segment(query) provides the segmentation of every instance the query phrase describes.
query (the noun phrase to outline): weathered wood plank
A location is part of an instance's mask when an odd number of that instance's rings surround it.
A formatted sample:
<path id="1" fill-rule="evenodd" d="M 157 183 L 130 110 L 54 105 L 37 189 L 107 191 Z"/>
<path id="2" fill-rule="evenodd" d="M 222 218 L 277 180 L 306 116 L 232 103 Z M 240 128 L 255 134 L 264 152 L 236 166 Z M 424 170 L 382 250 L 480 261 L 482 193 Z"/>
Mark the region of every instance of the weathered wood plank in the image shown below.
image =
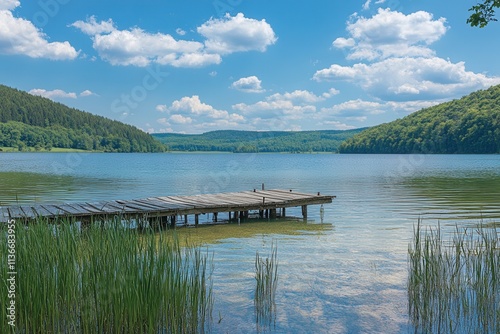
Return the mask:
<path id="1" fill-rule="evenodd" d="M 52 215 L 52 213 L 44 208 L 42 205 L 34 205 L 33 208 L 38 217 L 51 217 Z"/>
<path id="2" fill-rule="evenodd" d="M 88 215 L 88 213 L 86 210 L 85 212 L 81 209 L 74 208 L 74 207 L 68 204 L 59 204 L 55 206 L 57 207 L 57 208 L 64 211 L 66 216 L 68 215 L 79 216 Z"/>
<path id="3" fill-rule="evenodd" d="M 8 208 L 9 213 L 10 217 L 16 219 L 21 218 L 25 218 L 25 214 L 24 213 L 19 206 L 12 206 Z"/>
<path id="4" fill-rule="evenodd" d="M 7 207 L 0 207 L 0 222 L 2 223 L 6 223 L 8 222 L 10 218 L 9 214 L 8 209 Z"/>
<path id="5" fill-rule="evenodd" d="M 32 208 L 33 207 L 27 206 L 21 206 L 20 208 L 24 213 L 26 218 L 32 219 L 36 218 L 36 215 Z"/>
<path id="6" fill-rule="evenodd" d="M 199 215 L 200 213 L 241 212 L 252 210 L 274 210 L 278 208 L 292 207 L 331 203 L 335 196 L 329 196 L 303 193 L 279 189 L 248 191 L 213 194 L 204 194 L 188 196 L 176 196 L 154 197 L 143 199 L 92 202 L 82 203 L 71 203 L 48 205 L 41 205 L 0 207 L 0 222 L 6 222 L 10 218 L 33 219 L 39 216 L 51 218 L 58 217 L 88 217 L 98 215 L 106 216 L 113 215 L 149 215 L 160 217 L 168 215 L 185 215 L 192 214 Z"/>
<path id="7" fill-rule="evenodd" d="M 64 213 L 62 210 L 53 205 L 42 205 L 43 208 L 49 212 L 54 217 L 56 217 L 60 215 L 63 215 Z"/>
<path id="8" fill-rule="evenodd" d="M 103 214 L 116 214 L 122 212 L 117 208 L 113 206 L 112 206 L 110 201 L 101 201 L 97 202 L 87 202 L 86 205 L 87 205 L 94 208 L 99 211 Z"/>

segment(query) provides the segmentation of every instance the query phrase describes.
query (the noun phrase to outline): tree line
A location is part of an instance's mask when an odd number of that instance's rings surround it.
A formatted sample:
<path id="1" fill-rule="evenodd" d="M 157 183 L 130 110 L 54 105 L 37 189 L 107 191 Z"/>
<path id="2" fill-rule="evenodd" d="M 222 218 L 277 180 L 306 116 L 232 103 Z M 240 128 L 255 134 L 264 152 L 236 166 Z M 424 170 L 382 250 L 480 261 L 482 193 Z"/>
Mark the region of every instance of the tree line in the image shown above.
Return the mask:
<path id="1" fill-rule="evenodd" d="M 35 96 L 0 84 L 0 146 L 19 148 L 32 147 L 36 149 L 67 148 L 113 152 L 158 152 L 165 151 L 166 147 L 157 141 L 148 134 L 135 127 L 86 112 L 80 111 L 42 97 Z"/>
<path id="2" fill-rule="evenodd" d="M 370 128 L 347 140 L 340 146 L 339 151 L 343 153 L 424 153 L 481 154 L 500 153 L 500 85 L 488 89 L 475 92 L 461 99 L 445 103 L 416 112 L 398 120 Z"/>
<path id="3" fill-rule="evenodd" d="M 270 152 L 291 152 L 295 153 L 306 152 L 337 152 L 339 147 L 342 142 L 363 130 L 364 129 L 346 130 L 348 131 L 336 130 L 308 131 L 293 132 L 289 131 L 246 131 L 224 130 L 214 131 L 196 135 L 170 134 L 153 134 L 153 137 L 168 145 L 169 149 L 173 151 L 215 151 L 239 153 Z"/>

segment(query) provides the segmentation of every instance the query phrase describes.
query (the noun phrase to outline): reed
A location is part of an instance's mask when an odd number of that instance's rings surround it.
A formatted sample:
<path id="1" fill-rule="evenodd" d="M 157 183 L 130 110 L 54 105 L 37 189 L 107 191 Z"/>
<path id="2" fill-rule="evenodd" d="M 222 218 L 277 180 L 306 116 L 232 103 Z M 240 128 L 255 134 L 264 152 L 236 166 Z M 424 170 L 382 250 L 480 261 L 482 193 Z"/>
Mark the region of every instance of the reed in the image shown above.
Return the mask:
<path id="1" fill-rule="evenodd" d="M 270 327 L 272 323 L 275 323 L 276 317 L 276 308 L 275 297 L 278 280 L 277 246 L 273 243 L 271 247 L 271 255 L 265 259 L 260 256 L 258 250 L 256 253 L 255 264 L 256 272 L 255 276 L 256 282 L 254 301 L 255 312 L 258 329 L 262 326 Z"/>
<path id="2" fill-rule="evenodd" d="M 498 234 L 495 228 L 486 228 L 482 227 L 472 230 L 457 227 L 450 241 L 444 241 L 440 227 L 422 230 L 420 219 L 414 231 L 413 240 L 409 247 L 409 272 L 408 281 L 409 315 L 416 332 L 433 333 L 500 333 L 500 243 Z"/>
<path id="3" fill-rule="evenodd" d="M 116 224 L 105 224 L 105 228 L 96 224 L 80 230 L 73 224 L 62 222 L 56 225 L 41 221 L 26 228 L 17 226 L 17 293 L 16 297 L 17 313 L 16 331 L 28 333 L 160 333 L 199 333 L 209 330 L 213 303 L 210 259 L 197 247 L 180 247 L 178 240 L 149 230 L 142 233 Z M 7 333 L 7 324 L 0 319 L 0 332 Z M 1 299 L 6 295 L 0 286 Z M 0 263 L 2 270 L 5 266 L 1 258 Z M 3 244 L 1 250 L 5 254 Z"/>

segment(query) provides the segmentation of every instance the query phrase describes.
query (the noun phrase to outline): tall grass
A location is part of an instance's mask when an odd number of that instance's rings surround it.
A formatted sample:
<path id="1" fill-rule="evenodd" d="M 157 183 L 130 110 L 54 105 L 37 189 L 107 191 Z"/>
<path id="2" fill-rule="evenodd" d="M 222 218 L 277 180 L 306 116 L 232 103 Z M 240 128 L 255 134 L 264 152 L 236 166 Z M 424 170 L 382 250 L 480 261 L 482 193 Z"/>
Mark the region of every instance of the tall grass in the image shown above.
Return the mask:
<path id="1" fill-rule="evenodd" d="M 413 240 L 409 247 L 409 274 L 408 281 L 409 315 L 416 332 L 433 333 L 500 333 L 500 241 L 496 229 L 480 227 L 476 230 L 462 229 L 457 228 L 449 242 L 444 241 L 440 228 L 421 230 L 420 220 L 414 231 Z"/>
<path id="2" fill-rule="evenodd" d="M 273 243 L 270 256 L 264 259 L 259 254 L 257 250 L 256 255 L 255 263 L 256 273 L 255 277 L 256 281 L 254 301 L 256 319 L 258 329 L 262 326 L 270 327 L 272 323 L 275 323 L 276 317 L 276 310 L 275 295 L 278 282 L 278 271 L 277 250 L 277 246 Z"/>
<path id="3" fill-rule="evenodd" d="M 16 298 L 17 316 L 16 331 L 28 333 L 198 333 L 209 329 L 213 302 L 210 272 L 211 268 L 209 259 L 199 248 L 181 247 L 176 239 L 168 238 L 161 233 L 147 231 L 143 233 L 120 226 L 100 228 L 97 224 L 81 230 L 70 224 L 64 222 L 56 226 L 40 222 L 26 228 L 18 226 L 16 231 L 17 271 L 17 294 Z M 0 320 L 0 332 L 7 332 L 5 321 Z M 6 266 L 3 254 L 0 263 L 2 270 Z M 1 299 L 6 296 L 0 287 Z"/>

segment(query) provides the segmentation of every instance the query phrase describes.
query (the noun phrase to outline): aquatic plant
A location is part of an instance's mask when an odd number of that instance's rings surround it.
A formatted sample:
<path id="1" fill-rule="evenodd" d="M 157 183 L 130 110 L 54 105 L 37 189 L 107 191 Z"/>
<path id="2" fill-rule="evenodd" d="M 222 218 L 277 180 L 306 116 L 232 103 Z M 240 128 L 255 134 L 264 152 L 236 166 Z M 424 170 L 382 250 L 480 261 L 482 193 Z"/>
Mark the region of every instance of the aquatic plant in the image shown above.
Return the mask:
<path id="1" fill-rule="evenodd" d="M 271 252 L 270 256 L 264 259 L 260 256 L 258 251 L 256 252 L 255 265 L 256 273 L 255 275 L 256 283 L 254 299 L 254 304 L 256 317 L 256 321 L 258 329 L 262 326 L 266 326 L 270 327 L 273 322 L 275 323 L 276 315 L 276 308 L 275 297 L 278 280 L 277 246 L 273 243 L 271 247 Z"/>
<path id="2" fill-rule="evenodd" d="M 16 303 L 17 311 L 16 332 L 61 333 L 65 332 L 104 333 L 200 333 L 209 329 L 213 304 L 210 259 L 198 247 L 181 247 L 176 239 L 149 230 L 142 232 L 107 223 L 104 228 L 96 224 L 80 229 L 72 223 L 60 222 L 57 226 L 40 221 L 28 227 L 18 225 L 16 231 L 17 279 Z M 10 327 L 5 321 L 5 310 L 1 311 L 0 332 L 7 333 Z M 0 262 L 3 277 L 6 264 L 3 254 Z M 0 288 L 2 303 L 6 295 L 2 281 Z M 1 240 L 0 253 L 5 254 L 5 240 Z"/>
<path id="3" fill-rule="evenodd" d="M 409 270 L 408 283 L 409 315 L 416 332 L 433 333 L 500 333 L 500 242 L 496 228 L 479 227 L 476 229 L 456 228 L 451 240 L 447 242 L 443 238 L 440 227 L 427 229 L 422 232 L 420 219 L 414 231 L 413 240 L 409 247 Z"/>

